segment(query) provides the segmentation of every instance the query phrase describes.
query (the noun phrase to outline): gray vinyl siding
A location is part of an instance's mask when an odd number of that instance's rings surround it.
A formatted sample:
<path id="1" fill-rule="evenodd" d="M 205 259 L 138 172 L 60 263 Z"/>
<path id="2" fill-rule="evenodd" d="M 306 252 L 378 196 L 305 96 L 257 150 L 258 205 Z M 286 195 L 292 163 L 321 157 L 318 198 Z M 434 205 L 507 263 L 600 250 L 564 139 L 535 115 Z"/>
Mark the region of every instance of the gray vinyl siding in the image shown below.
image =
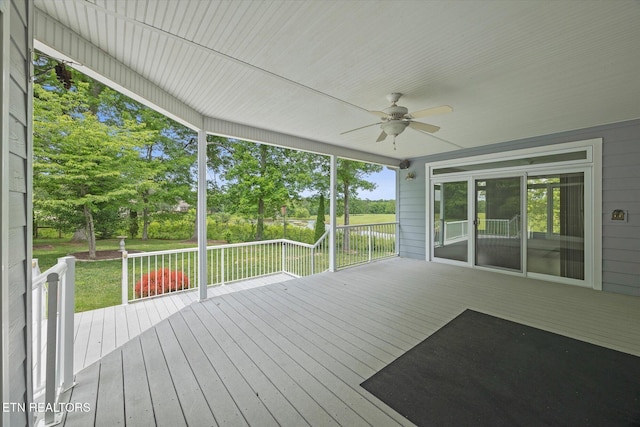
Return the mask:
<path id="1" fill-rule="evenodd" d="M 411 167 L 407 170 L 399 170 L 400 191 L 398 195 L 399 201 L 399 220 L 400 224 L 399 229 L 400 240 L 399 245 L 399 255 L 403 257 L 421 259 L 425 259 L 426 254 L 425 249 L 425 211 L 426 207 L 425 192 L 425 182 L 426 180 L 424 163 L 412 162 Z M 415 172 L 415 179 L 411 181 L 406 181 L 405 178 L 408 171 Z"/>
<path id="2" fill-rule="evenodd" d="M 410 170 L 416 173 L 416 179 L 408 182 L 403 179 L 406 172 L 401 172 L 400 187 L 400 205 L 399 216 L 401 224 L 400 241 L 400 256 L 410 258 L 425 259 L 426 208 L 424 202 L 426 188 L 425 163 L 492 153 L 501 153 L 512 150 L 598 138 L 603 138 L 603 180 L 602 184 L 603 240 L 603 290 L 631 295 L 640 295 L 640 120 L 629 121 L 496 144 L 472 149 L 467 149 L 412 159 Z M 615 223 L 608 220 L 613 209 L 622 209 L 628 211 L 628 223 Z"/>
<path id="3" fill-rule="evenodd" d="M 3 170 L 2 179 L 8 182 L 8 194 L 4 196 L 8 203 L 8 218 L 2 218 L 3 222 L 8 223 L 8 235 L 3 235 L 1 239 L 7 239 L 9 251 L 3 254 L 3 265 L 8 266 L 8 281 L 1 286 L 8 286 L 9 310 L 9 395 L 6 401 L 15 402 L 29 402 L 31 389 L 28 385 L 31 378 L 30 360 L 28 354 L 30 336 L 28 332 L 30 299 L 29 294 L 31 246 L 30 238 L 31 228 L 31 193 L 29 173 L 30 163 L 30 122 L 31 110 L 29 73 L 31 40 L 29 26 L 30 20 L 31 0 L 12 0 L 6 13 L 10 13 L 10 43 L 9 54 L 10 80 L 8 84 L 10 104 L 8 114 L 8 141 L 3 141 L 4 148 L 2 155 L 8 157 L 8 170 Z M 9 421 L 11 426 L 29 425 L 28 413 L 13 410 L 9 415 Z"/>

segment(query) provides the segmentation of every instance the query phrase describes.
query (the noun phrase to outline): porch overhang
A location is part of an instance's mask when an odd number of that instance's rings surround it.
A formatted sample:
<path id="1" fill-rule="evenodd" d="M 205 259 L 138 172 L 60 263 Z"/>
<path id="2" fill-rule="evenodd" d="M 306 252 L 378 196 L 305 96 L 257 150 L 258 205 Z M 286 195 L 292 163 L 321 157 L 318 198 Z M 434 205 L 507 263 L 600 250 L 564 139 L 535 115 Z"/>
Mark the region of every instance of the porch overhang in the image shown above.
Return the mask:
<path id="1" fill-rule="evenodd" d="M 262 128 L 203 115 L 187 104 L 101 50 L 93 44 L 36 8 L 35 13 L 35 48 L 52 57 L 66 61 L 69 65 L 88 76 L 114 89 L 180 123 L 194 130 L 216 135 L 289 148 L 325 155 L 335 155 L 343 158 L 378 164 L 396 168 L 400 160 L 392 157 L 352 149 Z"/>
<path id="2" fill-rule="evenodd" d="M 461 2 L 383 1 L 365 5 L 349 2 L 245 2 L 158 1 L 96 2 L 69 0 L 62 2 L 35 1 L 34 28 L 36 48 L 51 49 L 95 76 L 192 128 L 218 134 L 394 166 L 403 159 L 414 158 L 640 118 L 640 86 L 637 79 L 640 58 L 635 41 L 640 39 L 640 10 L 636 1 L 589 2 L 576 9 L 573 2 Z M 374 143 L 380 131 L 370 110 L 383 110 L 388 104 L 384 96 L 392 92 L 404 93 L 399 103 L 412 111 L 444 104 L 453 106 L 453 113 L 428 117 L 424 121 L 442 127 L 436 134 L 426 134 L 409 129 L 398 136 L 396 147 L 389 141 Z M 343 132 L 371 124 L 356 132 Z"/>

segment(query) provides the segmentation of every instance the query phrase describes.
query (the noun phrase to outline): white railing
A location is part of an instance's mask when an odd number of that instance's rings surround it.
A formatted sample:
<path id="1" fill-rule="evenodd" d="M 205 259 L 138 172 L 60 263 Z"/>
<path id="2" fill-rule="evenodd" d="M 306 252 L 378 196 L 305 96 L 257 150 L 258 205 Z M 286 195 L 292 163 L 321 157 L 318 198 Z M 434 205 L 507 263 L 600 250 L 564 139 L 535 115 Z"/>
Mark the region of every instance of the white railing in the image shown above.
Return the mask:
<path id="1" fill-rule="evenodd" d="M 478 235 L 497 237 L 509 237 L 509 219 L 478 219 Z"/>
<path id="2" fill-rule="evenodd" d="M 492 237 L 507 237 L 505 238 L 518 237 L 520 234 L 520 216 L 516 215 L 511 219 L 478 219 L 477 231 L 479 236 Z M 434 229 L 434 241 L 436 246 L 440 246 L 461 240 L 468 239 L 469 233 L 468 225 L 469 221 L 464 220 L 458 221 L 440 221 L 435 224 Z M 441 229 L 444 228 L 444 233 Z"/>
<path id="3" fill-rule="evenodd" d="M 345 267 L 365 263 L 384 258 L 393 257 L 398 255 L 397 235 L 398 222 L 391 222 L 387 223 L 336 226 L 336 264 L 337 268 Z"/>
<path id="4" fill-rule="evenodd" d="M 311 245 L 298 242 L 286 241 L 283 242 L 283 272 L 298 277 L 303 277 L 325 271 L 329 269 L 329 259 L 328 232 L 327 230 L 314 245 Z"/>
<path id="5" fill-rule="evenodd" d="M 468 220 L 459 220 L 455 221 L 438 221 L 434 227 L 434 241 L 436 247 L 461 240 L 468 239 L 469 233 L 468 224 Z"/>
<path id="6" fill-rule="evenodd" d="M 75 276 L 75 257 L 68 256 L 58 259 L 58 263 L 43 273 L 40 273 L 37 259 L 33 260 L 32 295 L 32 353 L 33 385 L 34 401 L 44 398 L 45 407 L 53 408 L 60 394 L 73 386 L 73 342 L 74 320 Z M 61 414 L 49 410 L 44 413 L 44 422 L 48 425 L 54 423 Z"/>
<path id="7" fill-rule="evenodd" d="M 520 237 L 520 216 L 516 215 L 511 219 L 479 219 L 478 234 L 480 235 L 494 237 L 501 237 L 505 238 Z"/>
<path id="8" fill-rule="evenodd" d="M 282 239 L 213 246 L 207 247 L 207 286 L 222 285 L 227 283 L 280 273 L 285 273 L 299 277 L 317 273 L 328 269 L 328 259 L 327 232 L 313 245 Z M 122 300 L 123 304 L 164 294 L 170 292 L 178 292 L 192 289 L 198 285 L 198 248 L 183 249 L 129 254 L 123 250 L 122 263 Z"/>

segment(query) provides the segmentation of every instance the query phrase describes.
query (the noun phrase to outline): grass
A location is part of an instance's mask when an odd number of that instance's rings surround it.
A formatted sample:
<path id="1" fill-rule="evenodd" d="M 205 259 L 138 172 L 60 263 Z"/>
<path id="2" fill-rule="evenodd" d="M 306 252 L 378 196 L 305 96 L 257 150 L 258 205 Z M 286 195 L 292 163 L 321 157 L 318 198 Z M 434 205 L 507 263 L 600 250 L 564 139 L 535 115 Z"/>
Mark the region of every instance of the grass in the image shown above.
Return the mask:
<path id="1" fill-rule="evenodd" d="M 110 261 L 76 261 L 76 268 L 75 311 L 79 312 L 121 304 L 121 283 L 122 261 L 117 259 Z M 63 257 L 75 252 L 86 252 L 88 248 L 86 243 L 77 243 L 71 242 L 67 239 L 34 239 L 33 246 L 33 258 L 37 258 L 42 272 L 56 264 L 58 258 Z M 172 240 L 151 240 L 143 241 L 139 239 L 126 239 L 126 249 L 133 250 L 154 251 L 183 248 L 194 247 L 197 243 Z M 119 246 L 119 239 L 97 240 L 97 250 L 117 250 Z"/>
<path id="2" fill-rule="evenodd" d="M 75 312 L 81 312 L 121 304 L 121 288 L 122 260 L 112 260 L 110 261 L 76 261 L 76 267 Z M 68 238 L 61 239 L 34 239 L 33 246 L 33 258 L 37 258 L 42 273 L 57 263 L 57 259 L 76 252 L 86 252 L 88 247 L 86 242 L 76 243 L 70 242 Z M 197 243 L 183 240 L 161 240 L 153 239 L 144 241 L 139 239 L 126 239 L 126 250 L 138 250 L 147 252 L 196 247 Z M 395 221 L 395 214 L 382 215 L 351 215 L 350 223 L 354 225 L 361 224 L 391 222 Z M 97 240 L 97 250 L 119 250 L 119 239 Z M 294 229 L 287 229 L 288 233 L 293 233 Z M 342 264 L 340 257 L 337 263 Z M 342 217 L 338 223 L 342 225 Z"/>
<path id="3" fill-rule="evenodd" d="M 371 224 L 379 223 L 396 222 L 396 214 L 350 214 L 350 225 L 354 225 Z M 337 225 L 344 225 L 344 216 L 337 216 Z M 329 224 L 329 216 L 325 214 L 325 224 Z M 314 216 L 307 219 L 309 220 L 314 220 L 317 218 Z"/>

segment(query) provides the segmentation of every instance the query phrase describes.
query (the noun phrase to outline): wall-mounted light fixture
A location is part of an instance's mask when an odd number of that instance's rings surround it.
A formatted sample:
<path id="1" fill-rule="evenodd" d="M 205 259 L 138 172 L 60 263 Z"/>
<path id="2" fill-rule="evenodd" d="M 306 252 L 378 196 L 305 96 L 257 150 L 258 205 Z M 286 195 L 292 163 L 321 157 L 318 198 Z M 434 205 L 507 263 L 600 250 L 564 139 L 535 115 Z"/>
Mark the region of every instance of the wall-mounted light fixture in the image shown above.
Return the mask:
<path id="1" fill-rule="evenodd" d="M 623 222 L 628 222 L 628 215 L 627 211 L 620 209 L 614 209 L 611 214 L 610 221 Z"/>
<path id="2" fill-rule="evenodd" d="M 405 177 L 405 180 L 410 181 L 415 179 L 415 172 L 411 172 L 413 171 L 410 172 L 409 171 Z"/>

